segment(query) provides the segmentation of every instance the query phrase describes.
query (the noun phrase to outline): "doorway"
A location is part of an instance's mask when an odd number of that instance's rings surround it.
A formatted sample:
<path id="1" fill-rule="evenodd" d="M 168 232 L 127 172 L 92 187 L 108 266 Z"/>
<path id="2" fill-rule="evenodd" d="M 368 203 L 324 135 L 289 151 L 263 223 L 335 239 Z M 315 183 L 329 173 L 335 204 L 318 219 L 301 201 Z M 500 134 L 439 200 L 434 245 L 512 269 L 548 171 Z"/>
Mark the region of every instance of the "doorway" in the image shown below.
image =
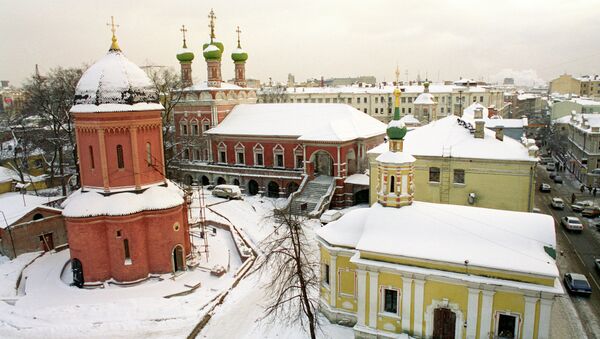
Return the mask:
<path id="1" fill-rule="evenodd" d="M 84 284 L 84 277 L 83 273 L 82 264 L 80 260 L 74 257 L 71 261 L 71 268 L 73 275 L 73 285 L 79 288 L 82 288 Z"/>
<path id="2" fill-rule="evenodd" d="M 201 179 L 202 186 L 207 186 L 211 183 L 210 182 L 207 176 L 203 175 Z"/>
<path id="3" fill-rule="evenodd" d="M 434 316 L 433 339 L 455 339 L 456 321 L 456 314 L 447 308 L 436 308 L 434 311 Z"/>
<path id="4" fill-rule="evenodd" d="M 175 272 L 184 271 L 185 267 L 183 255 L 183 249 L 181 245 L 176 245 L 174 249 L 172 254 L 173 256 L 173 271 Z"/>
<path id="5" fill-rule="evenodd" d="M 226 184 L 226 180 L 222 177 L 218 177 L 217 181 L 217 185 L 219 185 Z"/>
<path id="6" fill-rule="evenodd" d="M 315 175 L 333 176 L 333 160 L 331 156 L 327 152 L 323 151 L 318 151 L 312 155 L 312 160 L 314 163 L 314 171 Z"/>
<path id="7" fill-rule="evenodd" d="M 277 198 L 279 197 L 279 185 L 275 182 L 273 181 L 269 182 L 269 183 L 267 187 L 267 195 L 268 197 Z"/>
<path id="8" fill-rule="evenodd" d="M 53 233 L 45 233 L 47 234 L 40 235 L 39 238 L 41 245 L 42 248 L 44 252 L 47 252 L 53 249 L 54 249 L 53 237 Z"/>
<path id="9" fill-rule="evenodd" d="M 248 183 L 248 193 L 251 195 L 255 195 L 258 193 L 259 189 L 258 183 L 254 180 L 250 180 Z"/>

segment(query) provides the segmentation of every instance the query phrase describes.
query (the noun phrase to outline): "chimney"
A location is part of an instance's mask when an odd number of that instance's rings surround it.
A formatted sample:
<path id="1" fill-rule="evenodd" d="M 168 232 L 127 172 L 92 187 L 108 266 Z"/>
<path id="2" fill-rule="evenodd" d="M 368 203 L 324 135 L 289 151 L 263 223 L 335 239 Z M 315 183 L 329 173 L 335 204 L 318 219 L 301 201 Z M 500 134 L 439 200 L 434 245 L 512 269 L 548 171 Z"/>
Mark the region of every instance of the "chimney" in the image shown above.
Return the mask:
<path id="1" fill-rule="evenodd" d="M 483 111 L 481 107 L 477 107 L 474 112 L 475 126 L 474 138 L 478 138 L 483 139 L 484 137 L 484 129 L 485 123 L 483 119 Z"/>
<path id="2" fill-rule="evenodd" d="M 503 126 L 497 126 L 496 133 L 495 135 L 497 140 L 503 141 L 504 134 L 503 130 Z"/>

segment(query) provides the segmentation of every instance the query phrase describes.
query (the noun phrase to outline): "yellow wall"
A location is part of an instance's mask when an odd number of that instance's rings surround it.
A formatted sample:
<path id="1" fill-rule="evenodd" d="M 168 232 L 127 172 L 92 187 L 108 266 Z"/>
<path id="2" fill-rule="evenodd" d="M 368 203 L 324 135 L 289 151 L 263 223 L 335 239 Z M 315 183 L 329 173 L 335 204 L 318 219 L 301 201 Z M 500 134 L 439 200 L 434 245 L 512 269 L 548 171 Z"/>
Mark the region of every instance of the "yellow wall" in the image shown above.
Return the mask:
<path id="1" fill-rule="evenodd" d="M 12 188 L 12 181 L 7 181 L 5 182 L 0 182 L 0 194 L 8 192 L 10 192 Z"/>
<path id="2" fill-rule="evenodd" d="M 447 203 L 461 205 L 468 205 L 468 193 L 475 193 L 476 197 L 475 202 L 472 206 L 518 211 L 532 211 L 535 191 L 535 179 L 532 168 L 536 164 L 532 162 L 502 161 L 432 157 L 417 157 L 415 164 L 415 200 L 420 201 L 439 203 Z M 370 168 L 370 204 L 377 202 L 376 188 L 378 187 L 379 175 L 375 159 L 376 155 L 369 154 Z M 429 183 L 429 167 L 437 167 L 441 169 L 440 183 Z M 465 170 L 465 184 L 453 184 L 453 172 L 455 168 Z M 448 188 L 447 198 L 440 191 L 444 186 Z M 448 171 L 449 175 L 444 177 L 444 171 Z"/>
<path id="3" fill-rule="evenodd" d="M 581 82 L 570 75 L 564 74 L 553 80 L 550 83 L 550 87 L 549 92 L 551 93 L 570 94 L 574 94 L 579 95 L 581 92 Z"/>

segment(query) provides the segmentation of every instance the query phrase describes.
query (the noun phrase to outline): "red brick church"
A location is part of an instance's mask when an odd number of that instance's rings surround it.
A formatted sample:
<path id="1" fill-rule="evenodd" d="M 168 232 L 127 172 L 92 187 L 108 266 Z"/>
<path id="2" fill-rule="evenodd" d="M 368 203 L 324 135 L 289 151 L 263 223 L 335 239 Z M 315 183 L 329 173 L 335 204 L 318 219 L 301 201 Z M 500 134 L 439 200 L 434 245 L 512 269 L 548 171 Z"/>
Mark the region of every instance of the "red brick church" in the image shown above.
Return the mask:
<path id="1" fill-rule="evenodd" d="M 144 71 L 128 60 L 118 46 L 113 27 L 113 42 L 108 53 L 85 71 L 77 85 L 74 106 L 70 109 L 74 117 L 82 188 L 71 195 L 63 204 L 75 284 L 79 286 L 88 285 L 112 279 L 119 282 L 129 282 L 141 280 L 154 273 L 169 273 L 186 269 L 186 257 L 190 252 L 189 230 L 186 205 L 181 190 L 165 179 L 164 173 L 161 114 L 164 107 L 158 101 L 158 96 Z"/>

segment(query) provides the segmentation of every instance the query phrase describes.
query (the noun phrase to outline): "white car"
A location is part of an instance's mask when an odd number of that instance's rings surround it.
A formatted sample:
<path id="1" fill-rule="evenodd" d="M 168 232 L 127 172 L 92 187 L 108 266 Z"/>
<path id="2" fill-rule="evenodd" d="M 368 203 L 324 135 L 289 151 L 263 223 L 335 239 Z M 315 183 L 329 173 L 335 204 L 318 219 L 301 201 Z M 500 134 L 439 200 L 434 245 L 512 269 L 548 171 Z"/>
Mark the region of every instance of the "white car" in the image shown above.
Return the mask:
<path id="1" fill-rule="evenodd" d="M 571 209 L 576 212 L 580 212 L 584 210 L 584 209 L 588 207 L 591 207 L 595 204 L 591 201 L 579 201 L 581 202 L 577 202 L 572 205 L 571 204 Z"/>
<path id="2" fill-rule="evenodd" d="M 551 204 L 552 208 L 557 209 L 564 209 L 564 201 L 560 198 L 555 198 L 557 197 L 553 198 Z"/>
<path id="3" fill-rule="evenodd" d="M 320 220 L 322 224 L 326 224 L 334 221 L 338 219 L 342 216 L 341 212 L 337 210 L 327 210 L 321 215 Z"/>
<path id="4" fill-rule="evenodd" d="M 580 220 L 576 217 L 571 217 L 568 216 L 561 218 L 561 223 L 567 230 L 581 232 L 583 229 L 583 225 Z"/>
<path id="5" fill-rule="evenodd" d="M 241 191 L 239 187 L 235 185 L 229 185 L 221 184 L 223 185 L 219 185 L 215 186 L 212 192 L 212 195 L 223 198 L 232 199 L 242 199 L 242 196 Z"/>
<path id="6" fill-rule="evenodd" d="M 550 162 L 546 164 L 546 170 L 549 171 L 554 171 L 556 168 L 555 164 L 556 163 Z"/>

